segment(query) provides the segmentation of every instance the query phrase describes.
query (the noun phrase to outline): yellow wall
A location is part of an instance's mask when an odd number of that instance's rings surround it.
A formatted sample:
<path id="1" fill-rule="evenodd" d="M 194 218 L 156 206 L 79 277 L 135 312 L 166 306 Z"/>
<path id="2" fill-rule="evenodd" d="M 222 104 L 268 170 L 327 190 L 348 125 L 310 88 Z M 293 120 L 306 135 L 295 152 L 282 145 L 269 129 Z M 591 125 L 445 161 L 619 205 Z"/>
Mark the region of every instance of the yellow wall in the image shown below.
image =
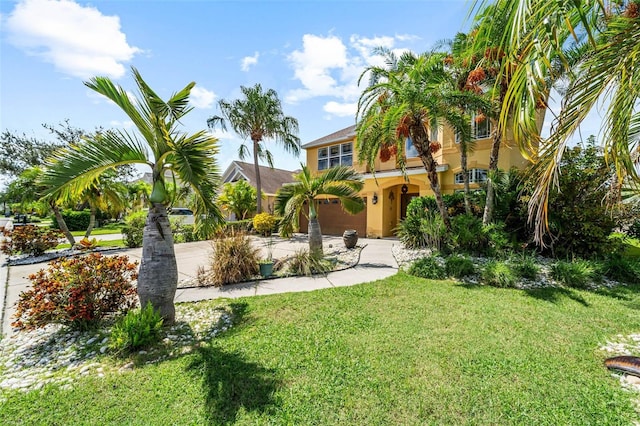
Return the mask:
<path id="1" fill-rule="evenodd" d="M 410 193 L 419 193 L 420 196 L 433 195 L 421 160 L 417 158 L 410 158 L 406 160 L 407 177 L 402 177 L 397 168 L 395 157 L 384 163 L 377 159 L 375 163 L 375 177 L 368 171 L 366 165 L 358 164 L 355 140 L 353 140 L 353 169 L 365 175 L 365 185 L 360 195 L 367 198 L 367 237 L 376 238 L 394 235 L 394 228 L 399 224 L 401 213 L 401 187 L 406 184 Z M 439 174 L 440 184 L 444 194 L 464 189 L 462 184 L 455 184 L 455 174 L 461 172 L 459 145 L 455 141 L 455 134 L 449 127 L 439 127 L 438 139 L 442 147 L 434 156 L 439 165 L 448 168 Z M 500 169 L 507 170 L 512 167 L 523 168 L 529 164 L 512 141 L 506 140 L 501 145 L 498 165 Z M 468 169 L 488 169 L 492 138 L 476 140 L 473 152 L 468 155 Z M 348 142 L 349 138 L 324 145 L 307 149 L 307 165 L 312 172 L 317 173 L 318 157 L 318 148 Z M 541 129 L 544 115 L 540 115 L 538 124 Z M 374 195 L 377 196 L 377 203 L 373 205 Z M 394 173 L 398 176 L 387 176 Z M 478 183 L 471 186 L 478 187 Z"/>

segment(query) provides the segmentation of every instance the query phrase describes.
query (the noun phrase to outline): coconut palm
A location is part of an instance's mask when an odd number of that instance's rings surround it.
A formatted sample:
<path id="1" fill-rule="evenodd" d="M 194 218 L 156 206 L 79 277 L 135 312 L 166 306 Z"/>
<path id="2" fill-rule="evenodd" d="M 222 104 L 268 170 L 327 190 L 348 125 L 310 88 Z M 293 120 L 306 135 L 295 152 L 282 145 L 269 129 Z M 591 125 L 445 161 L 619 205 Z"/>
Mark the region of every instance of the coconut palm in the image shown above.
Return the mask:
<path id="1" fill-rule="evenodd" d="M 447 55 L 439 53 L 425 53 L 418 55 L 411 53 L 405 53 L 399 58 L 387 49 L 378 49 L 377 52 L 385 56 L 386 67 L 371 66 L 367 68 L 360 78 L 360 81 L 366 75 L 370 75 L 370 84 L 363 92 L 358 102 L 357 147 L 359 160 L 374 169 L 375 161 L 381 148 L 391 145 L 396 147 L 397 152 L 402 153 L 406 139 L 410 138 L 424 166 L 442 218 L 448 229 L 450 225 L 447 210 L 444 204 L 437 169 L 437 163 L 433 155 L 442 147 L 435 141 L 430 141 L 427 127 L 431 122 L 444 123 L 450 126 L 465 140 L 470 140 L 471 135 L 470 119 L 461 105 L 473 106 L 480 99 L 474 92 L 457 90 L 452 83 L 452 75 L 446 70 L 444 61 Z M 398 155 L 398 162 L 403 172 L 405 168 L 404 156 Z"/>
<path id="2" fill-rule="evenodd" d="M 272 169 L 273 167 L 273 158 L 271 153 L 264 145 L 264 140 L 273 139 L 277 143 L 281 144 L 285 151 L 298 156 L 300 151 L 300 140 L 298 136 L 298 121 L 294 118 L 283 114 L 281 103 L 275 90 L 269 89 L 264 93 L 260 84 L 250 87 L 240 86 L 245 98 L 232 101 L 220 100 L 218 104 L 223 116 L 212 116 L 207 121 L 208 127 L 213 128 L 219 125 L 225 131 L 228 123 L 235 132 L 244 139 L 250 139 L 252 143 L 252 153 L 256 178 L 256 210 L 258 214 L 262 211 L 261 184 L 259 160 L 265 160 Z M 242 161 L 247 157 L 249 149 L 243 142 L 239 148 L 238 155 Z"/>
<path id="3" fill-rule="evenodd" d="M 135 100 L 131 99 L 123 87 L 117 86 L 107 77 L 96 77 L 85 83 L 87 87 L 103 95 L 120 107 L 135 125 L 137 133 L 120 130 L 105 133 L 58 151 L 49 161 L 42 180 L 51 193 L 62 191 L 79 194 L 104 172 L 123 164 L 141 164 L 150 167 L 152 172 L 152 191 L 149 197 L 149 210 L 143 236 L 143 248 L 138 280 L 138 294 L 142 307 L 149 302 L 159 311 L 167 323 L 173 322 L 175 317 L 174 297 L 177 286 L 177 267 L 172 234 L 165 206 L 170 202 L 165 174 L 167 170 L 184 185 L 192 188 L 196 197 L 195 207 L 196 231 L 209 236 L 224 219 L 214 201 L 220 179 L 219 168 L 214 156 L 218 151 L 217 140 L 204 130 L 191 134 L 180 132 L 178 128 L 179 120 L 191 110 L 188 104 L 189 94 L 195 83 L 191 83 L 164 101 L 150 88 L 136 69 L 131 68 L 139 93 Z"/>
<path id="4" fill-rule="evenodd" d="M 599 102 L 607 98 L 609 103 L 603 122 L 604 151 L 607 161 L 615 165 L 620 183 L 627 177 L 639 180 L 637 165 L 633 155 L 640 149 L 638 141 L 629 139 L 634 114 L 638 113 L 640 70 L 635 59 L 640 53 L 640 4 L 635 0 L 616 2 L 596 1 L 562 2 L 547 0 L 533 2 L 526 0 L 498 0 L 493 14 L 483 15 L 479 28 L 479 37 L 494 31 L 494 22 L 499 13 L 506 23 L 500 46 L 509 59 L 502 65 L 510 67 L 511 80 L 503 102 L 500 120 L 503 134 L 510 130 L 523 151 L 536 161 L 534 172 L 536 187 L 529 205 L 529 219 L 535 222 L 535 240 L 542 244 L 544 234 L 548 232 L 548 203 L 551 186 L 557 185 L 559 169 L 564 151 L 580 124 Z M 553 120 L 551 133 L 548 139 L 539 141 L 535 119 L 537 103 L 547 99 L 559 77 L 558 72 L 567 74 L 561 96 L 561 111 Z M 481 10 L 488 2 L 478 1 Z"/>
<path id="5" fill-rule="evenodd" d="M 301 211 L 308 216 L 309 252 L 320 257 L 323 253 L 322 242 L 322 234 L 315 202 L 316 197 L 323 195 L 335 196 L 339 199 L 344 210 L 351 214 L 355 214 L 363 210 L 365 206 L 364 201 L 358 194 L 363 188 L 363 178 L 350 167 L 340 166 L 332 168 L 317 176 L 313 176 L 307 166 L 302 165 L 302 171 L 294 176 L 294 183 L 284 185 L 276 194 L 275 207 L 276 214 L 282 217 L 281 224 L 281 233 L 289 234 L 292 229 L 298 227 L 298 219 Z M 308 205 L 308 213 L 303 210 L 304 205 Z"/>

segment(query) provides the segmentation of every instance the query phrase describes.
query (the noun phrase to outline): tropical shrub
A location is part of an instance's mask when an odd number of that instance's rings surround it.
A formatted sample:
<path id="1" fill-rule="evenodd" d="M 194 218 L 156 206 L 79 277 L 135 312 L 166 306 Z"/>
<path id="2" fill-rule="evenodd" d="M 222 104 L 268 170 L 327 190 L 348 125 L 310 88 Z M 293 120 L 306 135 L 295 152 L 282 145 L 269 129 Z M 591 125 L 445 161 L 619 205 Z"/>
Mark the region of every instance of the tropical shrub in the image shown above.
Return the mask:
<path id="1" fill-rule="evenodd" d="M 298 250 L 290 257 L 286 261 L 288 273 L 295 275 L 299 275 L 310 276 L 314 274 L 324 274 L 330 271 L 333 266 L 330 261 L 324 258 L 319 253 L 311 253 L 308 249 L 304 248 Z"/>
<path id="2" fill-rule="evenodd" d="M 21 226 L 16 226 L 11 230 L 3 229 L 3 234 L 5 238 L 0 248 L 3 253 L 10 255 L 19 253 L 36 256 L 43 254 L 47 250 L 54 248 L 57 246 L 62 235 L 60 231 L 32 225 L 25 225 Z"/>
<path id="3" fill-rule="evenodd" d="M 132 351 L 149 346 L 158 341 L 161 334 L 163 320 L 159 312 L 154 310 L 152 304 L 148 303 L 143 309 L 130 310 L 125 316 L 120 318 L 112 328 L 109 343 L 110 348 L 119 353 Z"/>
<path id="4" fill-rule="evenodd" d="M 603 262 L 602 269 L 603 274 L 609 278 L 620 282 L 635 283 L 640 283 L 640 259 L 624 257 L 618 254 L 611 255 Z"/>
<path id="5" fill-rule="evenodd" d="M 471 259 L 465 256 L 459 255 L 450 255 L 445 260 L 445 271 L 448 276 L 458 278 L 462 278 L 466 276 L 471 275 L 475 273 L 475 267 Z"/>
<path id="6" fill-rule="evenodd" d="M 446 276 L 446 272 L 444 267 L 440 265 L 436 257 L 431 256 L 429 257 L 424 257 L 413 262 L 410 266 L 407 272 L 409 274 L 417 277 L 431 279 L 444 279 Z"/>
<path id="7" fill-rule="evenodd" d="M 450 241 L 453 249 L 462 252 L 479 254 L 484 252 L 488 244 L 488 240 L 483 228 L 481 219 L 472 215 L 462 214 L 451 218 L 451 224 Z"/>
<path id="8" fill-rule="evenodd" d="M 627 229 L 625 233 L 629 236 L 638 239 L 640 239 L 640 219 L 639 219 L 632 222 Z"/>
<path id="9" fill-rule="evenodd" d="M 240 180 L 234 183 L 224 183 L 222 190 L 222 194 L 218 197 L 218 201 L 221 206 L 226 212 L 233 213 L 237 220 L 244 220 L 250 213 L 255 211 L 257 206 L 257 189 L 253 187 L 246 181 Z"/>
<path id="10" fill-rule="evenodd" d="M 81 231 L 85 230 L 89 227 L 90 219 L 91 214 L 89 210 L 81 210 L 79 211 L 66 209 L 60 212 L 67 226 L 70 231 Z M 60 228 L 55 215 L 51 216 L 52 223 L 51 227 L 55 229 Z"/>
<path id="11" fill-rule="evenodd" d="M 256 232 L 264 236 L 272 235 L 271 234 L 276 224 L 276 217 L 268 213 L 263 212 L 263 213 L 256 214 L 253 218 L 253 227 Z"/>
<path id="12" fill-rule="evenodd" d="M 540 267 L 536 261 L 535 257 L 523 255 L 516 258 L 512 258 L 511 262 L 513 266 L 513 269 L 518 276 L 525 279 L 534 280 L 538 278 L 540 271 Z"/>
<path id="13" fill-rule="evenodd" d="M 592 261 L 580 259 L 570 261 L 565 261 L 559 260 L 551 267 L 551 276 L 560 283 L 567 286 L 579 288 L 585 288 L 593 282 L 597 282 L 601 280 L 601 269 L 599 265 Z"/>
<path id="14" fill-rule="evenodd" d="M 211 260 L 210 276 L 209 280 L 213 285 L 218 287 L 247 280 L 258 275 L 259 271 L 258 263 L 260 258 L 260 250 L 252 245 L 250 239 L 246 234 L 239 233 L 230 236 L 217 238 L 213 243 L 213 254 Z"/>
<path id="15" fill-rule="evenodd" d="M 484 283 L 492 286 L 505 288 L 510 287 L 515 287 L 517 280 L 517 275 L 509 263 L 504 261 L 492 260 L 487 263 L 481 273 L 481 278 Z"/>
<path id="16" fill-rule="evenodd" d="M 139 211 L 129 215 L 125 220 L 125 225 L 122 229 L 122 233 L 124 242 L 127 247 L 132 248 L 141 247 L 143 242 L 143 233 L 147 215 L 147 211 Z"/>
<path id="17" fill-rule="evenodd" d="M 435 205 L 435 200 L 429 197 L 416 197 L 411 201 L 407 207 L 407 214 L 404 220 L 400 222 L 395 231 L 402 244 L 407 248 L 413 249 L 427 247 L 437 250 L 441 249 L 441 244 L 446 230 L 444 223 Z"/>
<path id="18" fill-rule="evenodd" d="M 55 260 L 49 263 L 49 267 L 29 276 L 31 283 L 31 289 L 20 294 L 16 309 L 14 327 L 30 329 L 44 326 L 51 323 L 57 323 L 82 329 L 91 328 L 108 315 L 126 312 L 136 304 L 136 289 L 132 283 L 137 277 L 137 263 L 130 263 L 127 256 L 108 257 L 93 253 L 85 256 Z"/>

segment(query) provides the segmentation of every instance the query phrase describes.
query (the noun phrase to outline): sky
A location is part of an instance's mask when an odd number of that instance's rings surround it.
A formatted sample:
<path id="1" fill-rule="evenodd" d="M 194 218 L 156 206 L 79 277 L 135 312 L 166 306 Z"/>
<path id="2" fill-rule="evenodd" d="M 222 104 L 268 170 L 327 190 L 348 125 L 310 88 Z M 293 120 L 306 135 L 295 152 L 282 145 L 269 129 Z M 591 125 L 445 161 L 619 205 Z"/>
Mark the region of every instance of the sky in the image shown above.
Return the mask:
<path id="1" fill-rule="evenodd" d="M 89 131 L 99 128 L 132 128 L 132 124 L 117 106 L 84 86 L 83 82 L 97 75 L 107 76 L 133 94 L 137 91 L 131 75 L 131 67 L 137 68 L 149 86 L 166 99 L 192 81 L 197 83 L 191 94 L 192 111 L 182 121 L 184 132 L 194 132 L 207 128 L 207 118 L 221 113 L 216 104 L 222 99 L 231 101 L 241 97 L 240 87 L 261 84 L 263 88 L 276 90 L 282 102 L 284 114 L 298 119 L 302 145 L 355 123 L 356 102 L 364 87 L 356 82 L 367 65 L 380 64 L 381 57 L 372 54 L 373 48 L 381 46 L 399 52 L 406 50 L 422 52 L 468 28 L 470 0 L 398 0 L 394 1 L 320 0 L 209 1 L 203 0 L 96 0 L 92 2 L 65 0 L 1 0 L 0 5 L 0 130 L 46 139 L 52 138 L 41 124 L 56 124 L 68 119 L 71 125 Z M 238 147 L 243 141 L 231 131 L 214 131 L 220 142 L 218 160 L 222 170 L 238 157 Z M 305 160 L 304 150 L 299 157 L 286 153 L 271 141 L 267 146 L 274 154 L 274 167 L 294 170 Z M 587 129 L 585 136 L 598 130 Z"/>

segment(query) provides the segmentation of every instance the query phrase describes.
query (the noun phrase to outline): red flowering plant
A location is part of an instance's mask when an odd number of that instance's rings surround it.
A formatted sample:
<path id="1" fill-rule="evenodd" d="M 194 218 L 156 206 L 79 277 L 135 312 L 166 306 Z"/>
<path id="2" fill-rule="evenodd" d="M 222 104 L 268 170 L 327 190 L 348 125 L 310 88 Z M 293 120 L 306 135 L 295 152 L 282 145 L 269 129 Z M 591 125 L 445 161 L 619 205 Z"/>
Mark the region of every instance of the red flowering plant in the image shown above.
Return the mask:
<path id="1" fill-rule="evenodd" d="M 127 256 L 104 256 L 95 252 L 86 256 L 58 259 L 49 263 L 49 268 L 28 276 L 32 283 L 32 289 L 21 293 L 17 305 L 15 316 L 16 320 L 11 326 L 22 329 L 31 329 L 45 326 L 50 323 L 57 323 L 82 329 L 89 329 L 93 327 L 108 315 L 125 313 L 136 305 L 136 289 L 133 284 L 137 277 L 137 262 L 131 263 Z"/>

